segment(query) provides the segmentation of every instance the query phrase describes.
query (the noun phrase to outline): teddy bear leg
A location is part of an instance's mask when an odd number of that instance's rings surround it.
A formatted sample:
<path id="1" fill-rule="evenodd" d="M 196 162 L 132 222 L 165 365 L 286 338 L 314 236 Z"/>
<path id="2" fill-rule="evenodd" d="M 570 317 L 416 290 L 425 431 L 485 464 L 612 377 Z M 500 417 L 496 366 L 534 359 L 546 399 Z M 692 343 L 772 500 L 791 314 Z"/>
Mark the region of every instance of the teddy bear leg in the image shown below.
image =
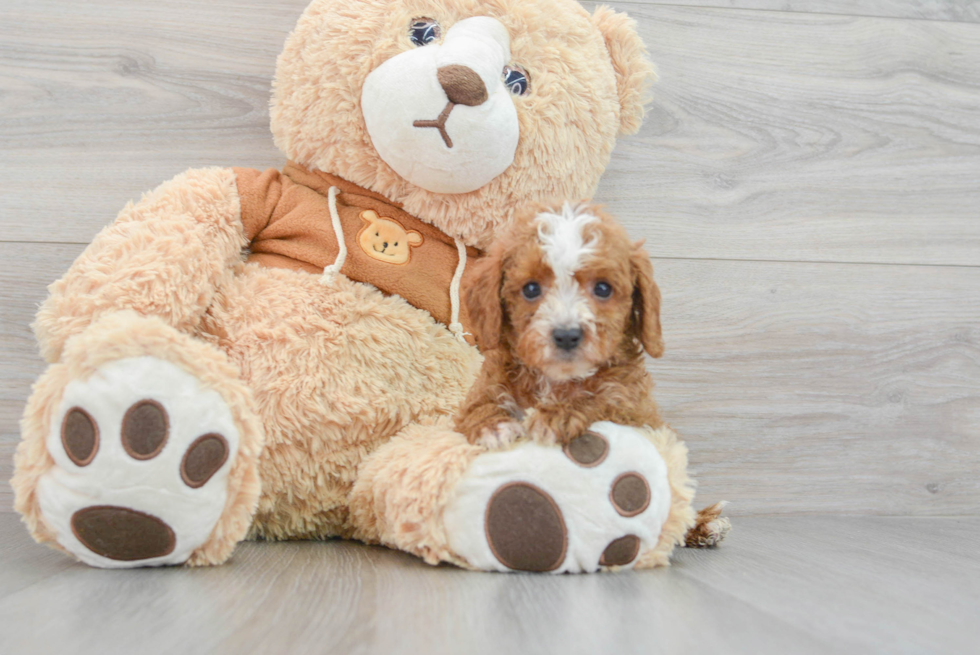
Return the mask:
<path id="1" fill-rule="evenodd" d="M 475 569 L 493 571 L 585 572 L 666 565 L 675 546 L 683 543 L 685 533 L 694 525 L 693 486 L 687 475 L 687 449 L 670 428 L 637 429 L 601 422 L 565 449 L 523 442 L 508 450 L 487 451 L 471 445 L 447 426 L 413 426 L 377 451 L 363 468 L 352 497 L 352 510 L 362 528 L 361 538 L 409 551 L 432 563 L 444 561 Z"/>
<path id="2" fill-rule="evenodd" d="M 218 348 L 173 329 L 161 320 L 125 311 L 106 315 L 67 341 L 62 360 L 48 369 L 36 383 L 22 422 L 22 439 L 15 457 L 15 505 L 36 540 L 49 543 L 93 566 L 111 568 L 183 564 L 202 565 L 222 563 L 247 532 L 260 491 L 257 465 L 263 434 L 253 411 L 251 393 L 239 380 L 237 370 Z"/>

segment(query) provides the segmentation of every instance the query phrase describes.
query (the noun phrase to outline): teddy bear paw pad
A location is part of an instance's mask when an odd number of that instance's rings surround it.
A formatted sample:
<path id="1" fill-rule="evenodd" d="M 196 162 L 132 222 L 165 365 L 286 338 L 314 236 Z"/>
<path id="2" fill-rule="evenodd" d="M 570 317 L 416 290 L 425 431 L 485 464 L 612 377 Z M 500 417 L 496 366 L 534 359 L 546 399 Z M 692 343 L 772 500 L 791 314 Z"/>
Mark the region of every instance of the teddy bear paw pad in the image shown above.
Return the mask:
<path id="1" fill-rule="evenodd" d="M 195 377 L 166 361 L 149 356 L 119 360 L 106 365 L 84 380 L 74 380 L 65 389 L 45 445 L 55 464 L 39 481 L 38 494 L 41 513 L 61 546 L 89 565 L 111 568 L 181 564 L 208 539 L 226 504 L 228 474 L 238 450 L 239 434 L 231 411 L 219 393 L 202 385 Z"/>
<path id="2" fill-rule="evenodd" d="M 602 422 L 563 448 L 543 446 L 526 440 L 510 450 L 494 451 L 479 455 L 456 487 L 456 494 L 445 510 L 445 525 L 451 549 L 473 566 L 485 571 L 593 572 L 601 568 L 632 567 L 643 552 L 655 547 L 670 510 L 671 497 L 666 464 L 643 430 Z"/>

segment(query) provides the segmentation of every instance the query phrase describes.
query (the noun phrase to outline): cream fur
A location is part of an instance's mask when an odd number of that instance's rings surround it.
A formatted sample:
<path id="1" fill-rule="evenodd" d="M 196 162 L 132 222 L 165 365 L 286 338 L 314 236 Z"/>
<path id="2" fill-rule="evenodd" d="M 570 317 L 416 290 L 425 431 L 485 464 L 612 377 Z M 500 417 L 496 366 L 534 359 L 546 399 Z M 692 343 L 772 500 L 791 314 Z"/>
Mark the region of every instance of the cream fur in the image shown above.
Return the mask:
<path id="1" fill-rule="evenodd" d="M 39 310 L 34 327 L 42 355 L 49 363 L 58 361 L 66 340 L 84 329 L 101 315 L 128 308 L 147 316 L 157 316 L 180 331 L 194 332 L 213 300 L 217 288 L 241 269 L 241 251 L 246 244 L 240 219 L 240 205 L 234 173 L 226 167 L 186 171 L 147 194 L 137 203 L 128 204 L 113 223 L 102 230 L 74 263 L 69 273 L 49 287 L 49 296 Z"/>
<path id="2" fill-rule="evenodd" d="M 467 567 L 467 563 L 451 551 L 442 514 L 452 499 L 457 483 L 482 450 L 451 429 L 449 421 L 444 419 L 430 426 L 412 425 L 382 447 L 363 468 L 351 494 L 350 505 L 353 522 L 359 527 L 353 536 L 369 543 L 379 543 L 413 553 L 432 565 L 444 561 Z"/>
<path id="3" fill-rule="evenodd" d="M 417 421 L 453 414 L 482 364 L 476 349 L 461 342 L 423 311 L 412 307 L 399 297 L 386 297 L 373 287 L 338 276 L 330 286 L 322 286 L 317 277 L 307 273 L 249 265 L 223 288 L 202 326 L 241 368 L 244 381 L 253 391 L 257 408 L 266 431 L 266 447 L 259 463 L 264 489 L 250 534 L 269 539 L 351 537 L 356 529 L 350 518 L 346 499 L 366 457 L 398 432 Z"/>

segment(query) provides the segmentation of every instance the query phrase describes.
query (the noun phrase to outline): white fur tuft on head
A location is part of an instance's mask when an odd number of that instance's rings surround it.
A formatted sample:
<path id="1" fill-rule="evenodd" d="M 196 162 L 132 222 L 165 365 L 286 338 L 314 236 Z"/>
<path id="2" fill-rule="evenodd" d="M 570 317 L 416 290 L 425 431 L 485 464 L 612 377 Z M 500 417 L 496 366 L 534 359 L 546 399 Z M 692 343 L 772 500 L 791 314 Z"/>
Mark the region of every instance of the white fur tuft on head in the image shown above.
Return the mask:
<path id="1" fill-rule="evenodd" d="M 582 265 L 585 259 L 594 255 L 598 238 L 594 236 L 586 243 L 584 233 L 585 227 L 599 221 L 595 215 L 588 213 L 586 204 L 574 205 L 566 202 L 559 213 L 543 212 L 536 217 L 538 237 L 546 262 L 558 280 L 572 277 Z"/>

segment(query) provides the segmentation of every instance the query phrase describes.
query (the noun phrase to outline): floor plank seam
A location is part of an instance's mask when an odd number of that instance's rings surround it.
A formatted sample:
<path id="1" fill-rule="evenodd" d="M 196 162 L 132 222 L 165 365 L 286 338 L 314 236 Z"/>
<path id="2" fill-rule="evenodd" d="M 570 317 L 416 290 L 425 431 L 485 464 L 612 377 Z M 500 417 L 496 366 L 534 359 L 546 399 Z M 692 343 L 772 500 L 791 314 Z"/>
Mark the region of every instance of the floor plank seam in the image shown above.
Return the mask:
<path id="1" fill-rule="evenodd" d="M 975 265 L 911 262 L 847 261 L 843 260 L 783 259 L 711 257 L 694 257 L 659 255 L 654 252 L 650 256 L 654 260 L 697 262 L 701 261 L 786 264 L 806 264 L 856 266 L 876 266 L 963 269 L 970 270 L 980 268 L 980 263 Z M 53 246 L 79 246 L 86 247 L 92 242 L 72 241 L 14 240 L 6 240 L 0 239 L 0 245 L 30 245 Z"/>
<path id="2" fill-rule="evenodd" d="M 976 26 L 980 29 L 980 22 L 947 19 L 904 16 L 890 16 L 875 14 L 848 14 L 837 12 L 822 12 L 787 10 L 747 7 L 738 7 L 715 5 L 693 5 L 672 3 L 617 1 L 612 3 L 615 7 L 630 8 L 655 7 L 665 7 L 673 9 L 694 10 L 755 12 L 759 13 L 816 17 L 826 16 L 831 17 L 899 21 L 906 21 L 926 23 L 943 23 Z M 588 4 L 602 4 L 599 2 L 592 2 Z"/>

